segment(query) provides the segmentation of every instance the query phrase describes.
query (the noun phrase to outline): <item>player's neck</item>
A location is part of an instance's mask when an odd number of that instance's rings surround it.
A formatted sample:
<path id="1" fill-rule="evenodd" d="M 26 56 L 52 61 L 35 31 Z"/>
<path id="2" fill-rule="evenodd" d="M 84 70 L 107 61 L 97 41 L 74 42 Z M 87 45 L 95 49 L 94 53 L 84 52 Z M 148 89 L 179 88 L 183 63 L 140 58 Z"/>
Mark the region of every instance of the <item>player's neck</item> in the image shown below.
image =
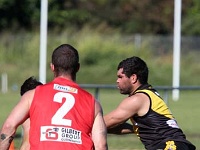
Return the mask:
<path id="1" fill-rule="evenodd" d="M 76 81 L 76 77 L 73 77 L 69 75 L 61 75 L 56 77 L 62 78 L 75 82 Z"/>

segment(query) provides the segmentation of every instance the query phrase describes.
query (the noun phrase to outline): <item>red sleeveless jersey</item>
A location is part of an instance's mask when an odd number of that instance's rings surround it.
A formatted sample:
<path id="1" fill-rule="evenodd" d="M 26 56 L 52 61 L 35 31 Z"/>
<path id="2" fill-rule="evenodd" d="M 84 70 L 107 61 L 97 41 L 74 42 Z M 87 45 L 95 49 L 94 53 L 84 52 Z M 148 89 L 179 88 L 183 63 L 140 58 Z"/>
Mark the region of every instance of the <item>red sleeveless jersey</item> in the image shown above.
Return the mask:
<path id="1" fill-rule="evenodd" d="M 81 150 L 79 149 L 88 150 L 93 150 L 93 142 L 91 138 L 91 133 L 94 120 L 95 99 L 91 94 L 86 91 L 82 89 L 75 83 L 71 81 L 67 80 L 63 78 L 56 78 L 51 82 L 36 88 L 34 97 L 32 103 L 30 107 L 30 118 L 31 122 L 30 127 L 30 144 L 31 150 L 67 150 L 65 149 L 74 150 Z"/>

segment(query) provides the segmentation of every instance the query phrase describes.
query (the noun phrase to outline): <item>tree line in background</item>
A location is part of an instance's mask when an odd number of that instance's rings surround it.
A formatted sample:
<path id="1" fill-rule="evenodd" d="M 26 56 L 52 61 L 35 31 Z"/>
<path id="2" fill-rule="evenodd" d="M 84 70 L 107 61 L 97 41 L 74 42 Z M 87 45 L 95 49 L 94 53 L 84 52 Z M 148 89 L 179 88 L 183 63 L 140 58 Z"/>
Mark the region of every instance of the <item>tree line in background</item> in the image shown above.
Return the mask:
<path id="1" fill-rule="evenodd" d="M 174 0 L 145 0 L 141 1 L 135 0 L 111 0 L 107 1 L 103 0 L 48 0 L 48 28 L 57 31 L 61 31 L 66 28 L 71 28 L 80 29 L 86 26 L 96 29 L 96 28 L 107 29 L 116 29 L 122 33 L 131 34 L 135 33 L 146 34 L 160 34 L 164 35 L 173 33 L 174 4 Z M 0 0 L 0 31 L 16 31 L 23 30 L 34 31 L 39 29 L 40 21 L 40 10 L 41 0 Z M 200 29 L 199 25 L 200 21 L 200 0 L 182 0 L 182 33 L 185 35 L 200 35 Z"/>

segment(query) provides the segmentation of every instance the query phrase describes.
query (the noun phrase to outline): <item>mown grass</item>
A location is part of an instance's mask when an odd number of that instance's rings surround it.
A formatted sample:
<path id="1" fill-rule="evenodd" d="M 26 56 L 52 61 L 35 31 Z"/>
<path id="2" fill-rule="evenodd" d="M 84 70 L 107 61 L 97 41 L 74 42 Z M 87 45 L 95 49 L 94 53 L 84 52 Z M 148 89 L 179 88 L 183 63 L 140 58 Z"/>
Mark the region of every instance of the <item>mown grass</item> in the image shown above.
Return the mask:
<path id="1" fill-rule="evenodd" d="M 199 91 L 181 91 L 180 96 L 180 100 L 176 101 L 171 100 L 171 96 L 169 96 L 168 103 L 169 107 L 170 107 L 173 114 L 177 120 L 180 126 L 186 135 L 188 140 L 189 140 L 194 144 L 196 145 L 197 149 L 200 149 L 200 128 L 199 124 L 200 122 L 200 118 L 199 116 L 200 112 L 199 105 L 200 107 L 199 95 L 200 97 Z M 135 149 L 140 150 L 144 150 L 143 146 L 139 140 L 134 134 L 126 135 L 113 135 L 109 134 L 108 137 L 109 150 L 131 150 Z M 100 91 L 99 100 L 101 103 L 104 110 L 104 114 L 108 113 L 110 111 L 116 107 L 125 96 L 118 93 L 117 89 L 110 89 L 104 90 L 106 89 L 101 89 Z M 0 124 L 1 126 L 3 122 L 6 117 L 17 102 L 18 101 L 20 96 L 19 96 L 18 92 L 10 92 L 6 94 L 4 94 L 0 93 L 0 111 L 1 109 L 0 118 Z M 17 133 L 18 137 L 14 139 L 16 150 L 18 149 L 21 141 L 20 134 L 21 136 L 21 129 L 19 126 Z M 94 90 L 90 90 L 91 93 L 94 93 Z"/>

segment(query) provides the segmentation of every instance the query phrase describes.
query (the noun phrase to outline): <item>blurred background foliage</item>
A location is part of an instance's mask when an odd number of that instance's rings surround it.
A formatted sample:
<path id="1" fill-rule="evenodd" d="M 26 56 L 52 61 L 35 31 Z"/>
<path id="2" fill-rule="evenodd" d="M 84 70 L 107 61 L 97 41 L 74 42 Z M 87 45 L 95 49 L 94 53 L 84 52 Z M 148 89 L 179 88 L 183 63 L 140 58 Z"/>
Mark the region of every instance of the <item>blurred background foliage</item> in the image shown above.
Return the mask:
<path id="1" fill-rule="evenodd" d="M 130 0 L 111 0 L 107 1 L 103 0 L 48 0 L 48 32 L 47 55 L 47 82 L 53 78 L 52 74 L 49 68 L 51 53 L 57 46 L 63 43 L 69 43 L 79 50 L 80 55 L 81 67 L 76 80 L 80 83 L 109 84 L 115 84 L 116 78 L 116 69 L 119 62 L 124 58 L 136 55 L 144 59 L 147 63 L 150 69 L 149 82 L 155 85 L 172 85 L 173 47 L 173 37 L 174 1 L 144 0 L 146 1 Z M 40 26 L 40 0 L 0 0 L 0 74 L 7 73 L 10 87 L 14 85 L 19 87 L 24 80 L 30 76 L 35 75 L 38 79 L 39 65 Z M 200 85 L 199 77 L 200 69 L 199 57 L 200 13 L 200 4 L 199 0 L 182 0 L 182 37 L 181 62 L 181 76 L 180 80 L 181 85 Z"/>
<path id="2" fill-rule="evenodd" d="M 147 0 L 143 1 L 133 0 L 86 0 L 48 0 L 48 29 L 62 32 L 64 28 L 65 29 L 71 26 L 77 29 L 82 29 L 86 25 L 92 28 L 96 28 L 100 26 L 106 28 L 113 28 L 117 29 L 123 33 L 127 33 L 156 34 L 172 34 L 173 32 L 174 1 L 164 0 L 165 1 L 153 0 Z M 40 22 L 40 0 L 0 0 L 0 31 L 9 30 L 14 30 L 12 31 L 21 30 L 31 30 L 33 31 L 38 29 Z M 186 35 L 199 35 L 200 33 L 199 22 L 200 24 L 200 4 L 199 0 L 182 0 L 182 27 L 183 25 L 182 32 Z"/>

